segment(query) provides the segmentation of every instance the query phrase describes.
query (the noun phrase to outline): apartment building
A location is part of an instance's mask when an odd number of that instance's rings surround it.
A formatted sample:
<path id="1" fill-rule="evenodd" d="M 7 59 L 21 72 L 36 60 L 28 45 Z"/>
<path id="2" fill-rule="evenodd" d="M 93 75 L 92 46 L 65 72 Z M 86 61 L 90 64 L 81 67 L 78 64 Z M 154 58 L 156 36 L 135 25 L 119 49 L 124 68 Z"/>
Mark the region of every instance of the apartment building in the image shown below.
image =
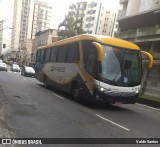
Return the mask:
<path id="1" fill-rule="evenodd" d="M 51 10 L 52 8 L 46 3 L 42 1 L 34 0 L 15 0 L 14 2 L 14 6 L 12 30 L 11 49 L 12 53 L 11 56 L 14 61 L 17 56 L 17 51 L 19 56 L 25 56 L 24 53 L 29 54 L 27 53 L 28 49 L 28 45 L 27 40 L 35 38 L 35 34 L 39 31 L 42 31 L 49 28 L 50 26 L 51 18 Z"/>
<path id="2" fill-rule="evenodd" d="M 131 41 L 137 44 L 141 47 L 142 50 L 147 50 L 153 53 L 154 58 L 160 58 L 160 10 L 160 0 L 120 0 L 120 2 L 123 7 L 123 8 L 118 18 L 119 27 L 119 31 L 117 35 L 119 37 L 126 40 Z"/>
<path id="3" fill-rule="evenodd" d="M 37 0 L 36 2 L 35 0 L 33 15 L 32 33 L 32 34 L 31 38 L 34 39 L 35 37 L 35 35 L 37 32 L 46 30 L 50 28 L 51 19 L 52 7 L 47 4 L 49 3 L 45 3 L 47 2 Z"/>
<path id="4" fill-rule="evenodd" d="M 74 19 L 74 21 L 79 21 L 83 23 L 83 17 L 86 15 L 84 13 L 86 9 L 87 2 L 85 1 L 81 1 L 83 2 L 78 2 L 74 4 L 73 3 L 70 7 L 69 5 L 69 12 L 73 15 Z M 81 25 L 79 24 L 81 23 L 77 24 L 77 25 Z"/>
<path id="5" fill-rule="evenodd" d="M 86 32 L 90 34 L 97 34 L 97 29 L 100 15 L 101 7 L 102 7 L 102 3 L 97 1 L 87 1 L 87 8 L 85 12 L 84 21 L 83 27 Z"/>
<path id="6" fill-rule="evenodd" d="M 11 48 L 11 52 L 12 52 L 11 56 L 14 60 L 16 57 L 17 51 L 21 52 L 21 50 L 25 50 L 26 48 L 26 42 L 27 38 L 31 38 L 32 25 L 33 17 L 34 0 L 15 0 L 14 3 L 13 20 L 12 27 L 12 31 Z"/>
<path id="7" fill-rule="evenodd" d="M 71 5 L 70 7 L 70 11 L 74 16 L 76 18 L 82 19 L 83 21 L 83 28 L 86 32 L 87 33 L 92 34 L 107 35 L 114 36 L 114 32 L 116 31 L 114 27 L 116 27 L 115 22 L 116 24 L 116 19 L 118 10 L 116 11 L 114 11 L 108 7 L 108 2 L 102 2 L 98 0 L 87 0 L 85 1 L 76 3 Z"/>
<path id="8" fill-rule="evenodd" d="M 104 6 L 102 6 L 101 12 L 99 18 L 99 20 L 96 33 L 99 35 L 103 35 L 114 36 L 115 32 L 117 32 L 117 27 L 119 27 L 115 24 L 117 24 L 117 12 L 112 11 L 108 8 Z"/>

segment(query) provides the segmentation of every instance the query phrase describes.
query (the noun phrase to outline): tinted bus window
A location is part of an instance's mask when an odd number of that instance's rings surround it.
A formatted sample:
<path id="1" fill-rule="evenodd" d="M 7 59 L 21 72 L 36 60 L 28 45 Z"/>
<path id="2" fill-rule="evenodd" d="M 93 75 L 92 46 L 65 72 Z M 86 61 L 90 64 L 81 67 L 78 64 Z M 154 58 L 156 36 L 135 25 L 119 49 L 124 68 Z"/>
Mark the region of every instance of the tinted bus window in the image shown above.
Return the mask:
<path id="1" fill-rule="evenodd" d="M 56 62 L 57 52 L 57 50 L 54 46 L 51 50 L 51 57 L 50 61 L 52 62 Z"/>
<path id="2" fill-rule="evenodd" d="M 65 46 L 60 46 L 58 49 L 58 62 L 65 62 L 66 61 L 67 53 L 68 52 L 67 49 L 67 45 L 63 45 Z"/>
<path id="3" fill-rule="evenodd" d="M 51 49 L 47 49 L 45 55 L 45 62 L 49 62 L 50 60 L 51 53 Z"/>
<path id="4" fill-rule="evenodd" d="M 74 43 L 70 45 L 69 44 L 69 49 L 67 61 L 71 63 L 74 63 L 79 62 L 79 48 L 78 43 Z"/>
<path id="5" fill-rule="evenodd" d="M 40 62 L 44 62 L 45 57 L 45 53 L 44 50 L 41 50 L 41 52 L 40 59 L 41 57 Z"/>
<path id="6" fill-rule="evenodd" d="M 40 62 L 41 56 L 40 52 L 41 54 L 41 51 L 37 51 L 36 58 L 36 62 Z"/>

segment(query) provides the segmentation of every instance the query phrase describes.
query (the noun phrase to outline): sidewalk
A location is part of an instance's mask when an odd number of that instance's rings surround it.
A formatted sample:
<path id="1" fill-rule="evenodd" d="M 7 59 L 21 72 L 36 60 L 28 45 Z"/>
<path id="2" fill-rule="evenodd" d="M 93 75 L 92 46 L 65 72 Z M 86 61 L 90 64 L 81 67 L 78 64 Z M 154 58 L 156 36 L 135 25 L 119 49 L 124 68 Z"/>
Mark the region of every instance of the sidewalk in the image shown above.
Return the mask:
<path id="1" fill-rule="evenodd" d="M 0 84 L 0 138 L 11 138 L 11 135 L 9 134 L 12 134 L 9 130 L 8 126 L 5 119 L 6 110 L 5 107 L 6 103 L 5 102 L 5 96 L 3 92 L 3 90 Z M 0 147 L 14 147 L 14 145 L 4 145 L 0 144 Z"/>
<path id="2" fill-rule="evenodd" d="M 137 103 L 143 104 L 156 108 L 160 108 L 160 102 L 153 101 L 145 99 L 139 98 L 138 102 Z"/>

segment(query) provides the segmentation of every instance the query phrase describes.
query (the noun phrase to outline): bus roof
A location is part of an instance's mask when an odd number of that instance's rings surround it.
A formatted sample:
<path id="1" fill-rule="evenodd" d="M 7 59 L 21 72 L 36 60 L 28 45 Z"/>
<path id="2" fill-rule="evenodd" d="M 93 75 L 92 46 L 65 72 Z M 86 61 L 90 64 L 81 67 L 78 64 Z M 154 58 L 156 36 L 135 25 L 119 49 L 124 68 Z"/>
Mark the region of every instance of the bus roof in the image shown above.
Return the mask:
<path id="1" fill-rule="evenodd" d="M 109 36 L 99 35 L 87 34 L 83 34 L 81 35 L 80 35 L 69 38 L 54 42 L 55 43 L 49 44 L 48 45 L 38 48 L 41 49 L 42 49 L 55 46 L 60 45 L 61 45 L 74 42 L 84 40 L 91 40 L 105 44 L 116 46 L 117 46 L 130 49 L 136 50 L 140 50 L 140 48 L 135 44 L 121 39 L 115 38 Z"/>

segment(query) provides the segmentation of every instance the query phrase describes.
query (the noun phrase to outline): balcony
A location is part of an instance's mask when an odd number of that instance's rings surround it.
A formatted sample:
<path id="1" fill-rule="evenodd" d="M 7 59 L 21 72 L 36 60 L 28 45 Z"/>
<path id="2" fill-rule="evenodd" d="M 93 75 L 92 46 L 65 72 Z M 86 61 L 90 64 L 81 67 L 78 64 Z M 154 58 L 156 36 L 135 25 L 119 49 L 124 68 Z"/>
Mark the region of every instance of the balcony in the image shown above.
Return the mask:
<path id="1" fill-rule="evenodd" d="M 133 30 L 129 30 L 121 32 L 119 32 L 116 34 L 116 38 L 117 37 L 124 39 L 135 38 L 137 33 L 137 30 L 135 29 Z"/>
<path id="2" fill-rule="evenodd" d="M 149 27 L 145 27 L 136 29 L 132 29 L 125 31 L 120 32 L 116 34 L 116 38 L 117 37 L 124 39 L 129 39 L 133 38 L 133 39 L 137 38 L 137 40 L 141 38 L 145 39 L 145 36 L 147 39 L 149 35 L 150 37 L 148 38 L 152 39 L 153 36 L 153 39 L 158 38 L 156 39 L 160 38 L 158 37 L 160 34 L 160 25 L 156 25 L 156 26 Z"/>
<path id="3" fill-rule="evenodd" d="M 140 28 L 138 32 L 137 33 L 137 37 L 147 36 L 156 35 L 160 35 L 160 26 L 156 25 L 158 26 L 148 27 Z"/>
<path id="4" fill-rule="evenodd" d="M 121 16 L 120 15 L 118 19 L 119 27 L 121 30 L 126 30 L 133 29 L 142 28 L 146 26 L 153 26 L 159 24 L 160 24 L 160 13 L 157 12 L 159 12 L 158 10 L 160 9 L 155 9 L 157 10 L 148 11 L 144 13 L 140 13 L 136 15 L 130 16 L 123 16 L 125 15 L 125 11 L 120 12 L 122 13 Z"/>

